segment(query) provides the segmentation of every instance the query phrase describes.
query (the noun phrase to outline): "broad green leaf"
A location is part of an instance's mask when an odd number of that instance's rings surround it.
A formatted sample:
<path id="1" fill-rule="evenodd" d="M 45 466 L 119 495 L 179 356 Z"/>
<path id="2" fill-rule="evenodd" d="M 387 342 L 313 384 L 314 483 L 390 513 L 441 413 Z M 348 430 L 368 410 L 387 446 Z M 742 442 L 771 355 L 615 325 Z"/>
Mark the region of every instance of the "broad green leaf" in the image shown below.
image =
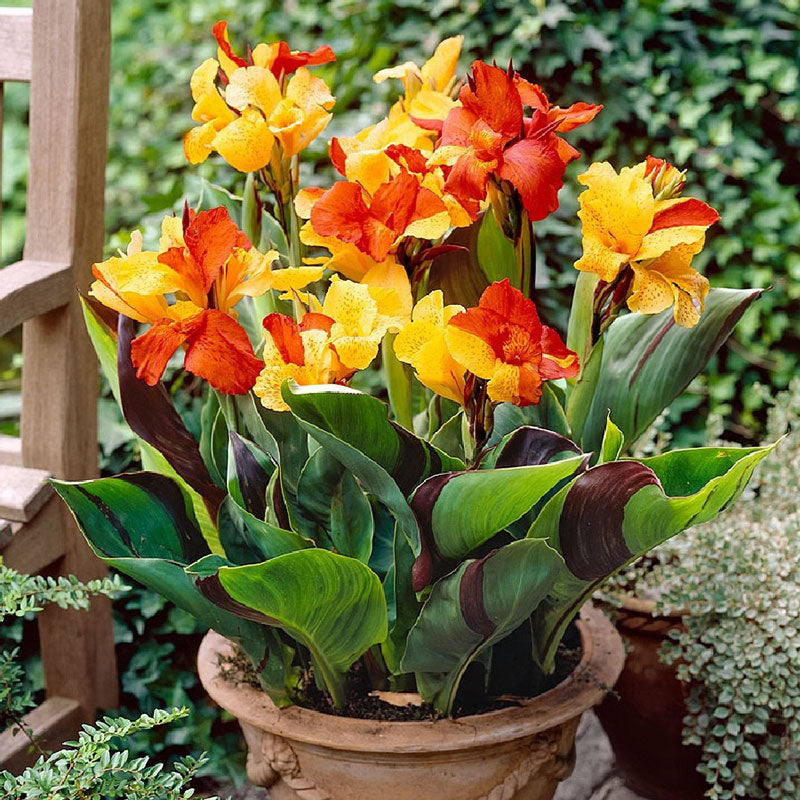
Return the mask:
<path id="1" fill-rule="evenodd" d="M 440 426 L 430 438 L 431 443 L 442 451 L 453 457 L 463 461 L 464 459 L 464 451 L 462 431 L 463 419 L 463 414 L 460 409 L 459 412 L 453 415 Z"/>
<path id="2" fill-rule="evenodd" d="M 392 513 L 416 554 L 421 546 L 417 521 L 405 498 L 425 478 L 442 470 L 463 469 L 463 462 L 453 458 L 389 420 L 386 407 L 379 399 L 342 387 L 335 386 L 315 387 L 301 387 L 288 383 L 283 386 L 283 396 L 301 426 L 323 447 L 353 473 L 365 489 L 379 499 Z"/>
<path id="3" fill-rule="evenodd" d="M 415 561 L 414 555 L 406 539 L 395 525 L 393 545 L 393 563 L 385 581 L 385 587 L 389 624 L 389 633 L 382 645 L 382 654 L 390 671 L 396 673 L 400 671 L 400 662 L 405 649 L 409 631 L 417 619 L 421 606 L 412 585 L 412 571 Z"/>
<path id="4" fill-rule="evenodd" d="M 335 705 L 340 706 L 344 700 L 345 676 L 351 664 L 372 645 L 383 641 L 387 634 L 387 612 L 382 587 L 376 575 L 366 566 L 357 560 L 318 549 L 308 549 L 276 557 L 261 564 L 220 568 L 217 579 L 222 590 L 235 602 L 245 606 L 263 617 L 263 623 L 280 627 L 309 648 L 318 676 L 331 694 Z"/>
<path id="5" fill-rule="evenodd" d="M 552 382 L 547 382 L 542 385 L 542 395 L 539 403 L 521 408 L 510 403 L 502 403 L 497 405 L 494 414 L 494 426 L 488 442 L 489 445 L 495 445 L 504 437 L 521 426 L 533 426 L 553 431 L 568 438 L 572 438 L 564 409 L 559 395 L 563 396 L 563 392 Z"/>
<path id="6" fill-rule="evenodd" d="M 581 454 L 580 448 L 569 439 L 548 429 L 531 426 L 522 426 L 507 435 L 495 446 L 485 452 L 478 465 L 480 469 L 492 469 L 498 467 L 511 467 L 539 465 Z"/>
<path id="7" fill-rule="evenodd" d="M 613 422 L 609 413 L 607 418 L 606 425 L 600 449 L 598 464 L 614 461 L 618 459 L 622 451 L 625 440 L 623 435 L 619 428 Z"/>
<path id="8" fill-rule="evenodd" d="M 656 315 L 628 314 L 617 319 L 606 332 L 601 364 L 583 425 L 577 424 L 570 412 L 570 422 L 585 451 L 598 451 L 609 412 L 628 443 L 633 443 L 653 421 L 686 387 L 705 366 L 729 335 L 742 315 L 762 291 L 756 290 L 712 289 L 708 295 L 705 309 L 697 325 L 689 330 L 674 323 L 671 309 Z M 571 413 L 575 392 L 569 401 Z"/>
<path id="9" fill-rule="evenodd" d="M 619 569 L 686 528 L 710 520 L 739 496 L 756 466 L 774 446 L 753 448 L 704 448 L 674 451 L 665 455 L 639 461 L 628 459 L 602 464 L 584 472 L 547 503 L 529 531 L 528 537 L 544 539 L 564 557 L 564 564 L 552 591 L 535 616 L 534 639 L 539 644 L 538 659 L 545 671 L 552 671 L 555 651 L 566 627 L 595 588 Z"/>
<path id="10" fill-rule="evenodd" d="M 281 528 L 254 516 L 229 496 L 221 507 L 219 531 L 220 542 L 228 559 L 233 563 L 238 565 L 259 563 L 284 554 L 313 546 L 313 542 L 292 531 Z"/>
<path id="11" fill-rule="evenodd" d="M 101 311 L 108 311 L 105 307 L 99 306 L 95 300 L 81 296 L 81 304 L 85 325 L 102 370 L 108 382 L 118 406 L 122 409 L 119 390 L 119 381 L 117 373 L 117 343 L 113 330 L 100 316 Z"/>
<path id="12" fill-rule="evenodd" d="M 320 534 L 331 542 L 335 551 L 367 563 L 372 552 L 374 523 L 371 505 L 351 473 L 323 447 L 319 447 L 308 460 L 301 473 L 298 485 L 298 504 L 303 516 L 298 520 L 300 533 L 317 541 Z"/>
<path id="13" fill-rule="evenodd" d="M 436 549 L 445 558 L 460 559 L 520 518 L 563 479 L 573 474 L 584 459 L 581 455 L 552 463 L 434 475 L 418 488 L 412 501 L 412 506 L 424 530 L 430 528 Z"/>
<path id="14" fill-rule="evenodd" d="M 552 587 L 562 561 L 559 555 L 542 540 L 528 539 L 511 543 L 493 551 L 483 559 L 466 561 L 454 572 L 436 583 L 409 635 L 401 666 L 404 671 L 415 671 L 420 693 L 441 711 L 449 713 L 452 709 L 459 682 L 469 664 L 494 643 L 508 635 L 533 613 Z"/>
<path id="15" fill-rule="evenodd" d="M 53 481 L 54 488 L 70 508 L 80 528 L 93 550 L 105 563 L 162 595 L 205 625 L 241 645 L 255 664 L 267 664 L 260 676 L 265 689 L 279 706 L 289 702 L 286 690 L 288 677 L 280 652 L 281 644 L 273 632 L 261 625 L 234 615 L 212 603 L 201 594 L 185 571 L 187 565 L 209 554 L 186 495 L 174 481 L 155 473 L 132 473 L 127 475 L 77 483 Z"/>
<path id="16" fill-rule="evenodd" d="M 200 453 L 207 468 L 216 485 L 221 488 L 226 485 L 228 446 L 228 430 L 224 415 L 215 392 L 208 387 L 201 412 L 201 435 L 199 445 Z"/>

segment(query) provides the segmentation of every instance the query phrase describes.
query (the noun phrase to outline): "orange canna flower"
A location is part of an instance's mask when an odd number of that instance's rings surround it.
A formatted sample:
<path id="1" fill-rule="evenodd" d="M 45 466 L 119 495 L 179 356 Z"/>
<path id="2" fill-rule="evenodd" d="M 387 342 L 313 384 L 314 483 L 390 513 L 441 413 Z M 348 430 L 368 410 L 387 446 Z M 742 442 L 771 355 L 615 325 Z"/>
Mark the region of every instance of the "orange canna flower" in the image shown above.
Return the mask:
<path id="1" fill-rule="evenodd" d="M 594 273 L 607 283 L 614 282 L 629 265 L 633 273 L 632 291 L 627 299 L 628 307 L 634 312 L 657 313 L 673 306 L 676 323 L 691 328 L 699 319 L 709 287 L 708 281 L 691 267 L 692 258 L 704 247 L 706 229 L 719 220 L 717 211 L 695 198 L 673 196 L 683 187 L 683 174 L 661 160 L 651 159 L 632 168 L 623 168 L 619 174 L 606 162 L 593 164 L 578 180 L 588 187 L 579 197 L 583 236 L 583 255 L 575 264 L 577 269 Z"/>
<path id="2" fill-rule="evenodd" d="M 483 292 L 478 305 L 452 317 L 446 328 L 446 341 L 449 352 L 453 359 L 479 378 L 488 380 L 487 389 L 492 402 L 511 402 L 520 407 L 539 403 L 542 381 L 576 376 L 579 367 L 577 354 L 567 348 L 555 330 L 541 324 L 534 304 L 506 280 L 492 284 Z"/>
<path id="3" fill-rule="evenodd" d="M 268 315 L 263 321 L 265 336 L 263 355 L 263 366 L 253 388 L 264 406 L 273 410 L 286 411 L 288 407 L 281 397 L 281 386 L 285 380 L 291 379 L 302 385 L 315 385 L 341 382 L 351 376 L 355 370 L 344 366 L 331 345 L 330 333 L 335 320 L 325 314 L 311 312 L 305 314 L 299 324 L 289 317 L 278 313 Z"/>
<path id="4" fill-rule="evenodd" d="M 231 220 L 226 209 L 222 207 L 197 213 L 187 207 L 182 220 L 167 216 L 162 225 L 161 252 L 141 251 L 141 234 L 136 232 L 126 255 L 93 265 L 95 279 L 89 292 L 106 305 L 127 316 L 153 326 L 132 343 L 132 360 L 139 376 L 151 385 L 157 383 L 173 353 L 181 346 L 186 348 L 185 367 L 221 391 L 235 395 L 250 389 L 261 366 L 244 331 L 235 320 L 234 306 L 243 296 L 258 296 L 270 289 L 300 288 L 321 277 L 322 269 L 314 267 L 273 270 L 271 264 L 277 257 L 277 253 L 260 254 Z M 170 304 L 167 297 L 173 295 L 177 301 Z"/>
<path id="5" fill-rule="evenodd" d="M 383 261 L 401 238 L 413 236 L 425 239 L 437 239 L 451 226 L 449 213 L 443 201 L 407 172 L 403 171 L 378 188 L 371 196 L 358 184 L 341 180 L 318 198 L 311 208 L 310 219 L 314 232 L 323 237 L 333 237 L 343 242 L 352 244 L 378 262 Z"/>
<path id="6" fill-rule="evenodd" d="M 565 110 L 550 105 L 542 90 L 510 72 L 475 61 L 468 85 L 463 87 L 460 94 L 462 106 L 451 110 L 444 122 L 440 142 L 429 163 L 451 166 L 445 188 L 463 201 L 483 202 L 487 195 L 487 184 L 490 176 L 507 181 L 517 190 L 531 219 L 541 220 L 558 207 L 558 195 L 567 163 L 579 154 L 557 136 L 556 131 L 567 131 L 594 117 L 601 107 L 578 104 Z M 525 119 L 523 105 L 531 105 L 534 112 L 531 118 Z"/>

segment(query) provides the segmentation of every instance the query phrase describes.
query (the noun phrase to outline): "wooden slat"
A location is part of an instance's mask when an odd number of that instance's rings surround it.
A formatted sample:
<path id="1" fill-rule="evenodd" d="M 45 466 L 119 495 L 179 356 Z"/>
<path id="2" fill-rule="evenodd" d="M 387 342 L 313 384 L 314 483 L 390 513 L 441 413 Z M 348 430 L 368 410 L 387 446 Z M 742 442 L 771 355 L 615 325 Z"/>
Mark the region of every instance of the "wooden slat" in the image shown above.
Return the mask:
<path id="1" fill-rule="evenodd" d="M 18 437 L 0 434 L 0 465 L 22 466 L 21 440 Z"/>
<path id="2" fill-rule="evenodd" d="M 72 737 L 80 724 L 80 706 L 76 700 L 60 697 L 51 697 L 23 718 L 26 728 L 32 732 L 42 750 L 56 749 L 65 739 Z M 0 769 L 8 770 L 13 774 L 18 774 L 36 760 L 36 753 L 30 753 L 30 739 L 14 727 L 0 733 Z"/>
<path id="3" fill-rule="evenodd" d="M 111 3 L 107 0 L 35 0 L 33 16 L 33 58 L 30 104 L 30 153 L 25 260 L 73 264 L 71 286 L 88 289 L 91 263 L 101 258 L 104 235 L 104 187 L 106 154 Z M 85 328 L 78 299 L 73 289 L 69 304 L 24 323 L 21 432 L 24 465 L 49 470 L 55 477 L 76 480 L 97 475 L 96 419 L 97 365 Z M 47 606 L 38 616 L 42 659 L 47 693 L 78 699 L 84 719 L 92 719 L 97 707 L 116 707 L 118 696 L 110 600 L 96 597 L 89 612 Z M 85 581 L 107 574 L 104 565 L 92 554 L 64 503 L 59 505 L 66 552 L 58 567 L 61 574 L 73 574 Z"/>
<path id="4" fill-rule="evenodd" d="M 47 471 L 16 466 L 0 465 L 0 517 L 10 521 L 27 522 L 31 520 L 54 491 L 48 481 L 50 475 Z"/>
<path id="5" fill-rule="evenodd" d="M 66 304 L 75 294 L 74 280 L 71 268 L 68 264 L 29 260 L 22 260 L 6 267 L 2 271 L 0 283 L 0 336 L 26 321 Z"/>
<path id="6" fill-rule="evenodd" d="M 10 530 L 6 528 L 7 533 L 0 539 L 0 553 L 6 566 L 25 574 L 34 574 L 42 572 L 64 556 L 66 552 L 66 544 L 61 515 L 64 506 L 58 498 L 53 497 L 30 523 L 13 523 L 5 521 Z"/>
<path id="7" fill-rule="evenodd" d="M 32 72 L 32 14 L 31 9 L 18 8 L 6 8 L 0 7 L 0 81 L 30 81 Z"/>

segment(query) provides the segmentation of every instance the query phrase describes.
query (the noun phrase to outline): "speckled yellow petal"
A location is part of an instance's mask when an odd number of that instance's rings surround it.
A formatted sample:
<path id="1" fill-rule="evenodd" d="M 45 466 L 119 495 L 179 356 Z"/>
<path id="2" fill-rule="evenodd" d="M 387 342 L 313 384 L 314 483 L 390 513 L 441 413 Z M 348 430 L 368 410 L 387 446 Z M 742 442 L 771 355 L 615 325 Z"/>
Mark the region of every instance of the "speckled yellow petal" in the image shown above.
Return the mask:
<path id="1" fill-rule="evenodd" d="M 281 99 L 281 92 L 280 87 L 275 77 L 268 68 L 256 66 L 238 68 L 231 77 L 225 92 L 225 100 L 232 107 L 243 112 L 247 106 L 253 106 L 257 108 L 266 116 L 270 115 Z"/>
<path id="2" fill-rule="evenodd" d="M 498 365 L 497 369 L 492 376 L 487 385 L 488 394 L 491 400 L 496 403 L 505 402 L 513 402 L 519 399 L 519 367 L 514 365 L 502 363 Z"/>
<path id="3" fill-rule="evenodd" d="M 273 270 L 271 273 L 270 278 L 272 288 L 280 292 L 285 292 L 293 289 L 298 290 L 303 289 L 311 283 L 321 279 L 325 270 L 321 267 L 304 266 L 302 267 L 291 267 Z"/>
<path id="4" fill-rule="evenodd" d="M 489 379 L 494 375 L 497 359 L 494 352 L 488 343 L 479 337 L 452 325 L 447 325 L 445 331 L 447 348 L 454 360 L 479 377 Z"/>
<path id="5" fill-rule="evenodd" d="M 417 359 L 424 346 L 438 336 L 443 339 L 443 328 L 427 321 L 413 321 L 400 330 L 395 339 L 393 345 L 396 356 L 401 361 L 417 366 Z"/>
<path id="6" fill-rule="evenodd" d="M 374 194 L 377 189 L 399 171 L 399 166 L 387 156 L 383 150 L 369 150 L 360 152 L 353 152 L 346 157 L 346 176 L 348 180 L 359 183 L 369 194 Z"/>
<path id="7" fill-rule="evenodd" d="M 246 113 L 234 121 L 217 134 L 213 144 L 215 150 L 233 167 L 242 172 L 254 172 L 267 165 L 270 159 L 274 138 L 265 121 L 257 111 L 251 114 Z"/>
<path id="8" fill-rule="evenodd" d="M 647 314 L 659 313 L 672 305 L 674 300 L 674 294 L 671 285 L 658 273 L 634 264 L 634 280 L 631 294 L 628 300 L 628 307 L 635 312 Z"/>
<path id="9" fill-rule="evenodd" d="M 459 145 L 446 145 L 438 148 L 432 153 L 427 162 L 429 166 L 452 166 L 463 154 L 467 152 L 467 148 Z"/>
<path id="10" fill-rule="evenodd" d="M 616 278 L 621 268 L 629 261 L 630 257 L 626 254 L 616 252 L 606 247 L 597 239 L 583 237 L 583 255 L 574 265 L 578 270 L 596 273 L 603 281 L 610 282 Z"/>
<path id="11" fill-rule="evenodd" d="M 158 253 L 151 251 L 145 251 L 124 257 L 114 257 L 94 265 L 94 271 L 119 293 L 131 292 L 146 296 L 161 295 L 179 290 L 184 286 L 181 276 L 170 267 L 158 261 Z"/>
<path id="12" fill-rule="evenodd" d="M 116 293 L 101 281 L 96 279 L 90 286 L 89 294 L 94 297 L 105 306 L 140 322 L 147 323 L 154 323 L 165 316 L 166 304 L 162 297 L 149 297 L 128 293 L 124 296 Z"/>
<path id="13" fill-rule="evenodd" d="M 409 278 L 405 268 L 390 258 L 375 265 L 367 271 L 361 281 L 369 287 L 371 296 L 376 300 L 379 314 L 393 319 L 392 327 L 403 324 L 410 318 L 413 302 Z"/>
<path id="14" fill-rule="evenodd" d="M 679 245 L 692 245 L 704 241 L 706 228 L 702 226 L 676 226 L 655 231 L 646 235 L 636 256 L 636 260 L 643 260 L 658 257 Z"/>
<path id="15" fill-rule="evenodd" d="M 368 336 L 335 336 L 335 325 L 331 333 L 331 345 L 343 364 L 353 369 L 365 369 L 377 355 L 382 335 L 375 334 Z"/>
<path id="16" fill-rule="evenodd" d="M 417 220 L 411 223 L 406 229 L 403 234 L 404 237 L 416 237 L 421 239 L 436 240 L 445 234 L 451 226 L 450 213 L 446 210 L 429 217 Z"/>
<path id="17" fill-rule="evenodd" d="M 431 58 L 424 63 L 421 69 L 421 75 L 424 86 L 429 86 L 439 92 L 444 92 L 455 74 L 463 42 L 463 36 L 450 37 L 440 42 Z"/>
<path id="18" fill-rule="evenodd" d="M 362 335 L 370 333 L 373 329 L 378 315 L 378 304 L 371 295 L 368 286 L 344 280 L 334 280 L 331 283 L 323 303 L 323 312 L 335 320 L 347 334 L 356 335 Z"/>
<path id="19" fill-rule="evenodd" d="M 184 152 L 186 159 L 191 164 L 199 164 L 204 162 L 212 152 L 212 145 L 217 135 L 217 130 L 213 122 L 209 122 L 191 129 L 186 133 L 183 140 Z"/>
<path id="20" fill-rule="evenodd" d="M 281 386 L 285 380 L 296 377 L 298 368 L 295 364 L 286 364 L 282 363 L 272 366 L 265 366 L 256 380 L 253 391 L 259 398 L 263 406 L 269 409 L 277 411 L 289 411 L 288 407 L 281 397 Z"/>
<path id="21" fill-rule="evenodd" d="M 174 215 L 168 215 L 163 218 L 161 226 L 161 235 L 159 241 L 159 249 L 161 253 L 173 247 L 183 247 L 185 244 L 183 233 L 182 219 Z"/>
<path id="22" fill-rule="evenodd" d="M 413 321 L 424 322 L 442 329 L 445 323 L 444 312 L 443 292 L 440 290 L 434 290 L 423 297 L 418 301 L 414 307 L 412 315 Z M 464 310 L 460 306 L 457 308 Z"/>

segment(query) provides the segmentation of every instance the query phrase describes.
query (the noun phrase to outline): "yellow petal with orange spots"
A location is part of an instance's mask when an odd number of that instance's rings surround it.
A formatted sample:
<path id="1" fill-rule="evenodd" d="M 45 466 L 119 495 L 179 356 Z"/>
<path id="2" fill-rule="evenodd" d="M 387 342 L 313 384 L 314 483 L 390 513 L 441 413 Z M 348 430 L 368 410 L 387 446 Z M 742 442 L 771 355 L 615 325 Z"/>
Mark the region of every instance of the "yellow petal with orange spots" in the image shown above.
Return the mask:
<path id="1" fill-rule="evenodd" d="M 494 403 L 519 401 L 520 396 L 519 385 L 520 374 L 519 367 L 511 364 L 502 363 L 498 365 L 497 369 L 491 377 L 487 385 L 487 390 L 489 397 Z"/>
<path id="2" fill-rule="evenodd" d="M 310 284 L 321 279 L 325 270 L 321 267 L 317 267 L 305 266 L 303 267 L 291 267 L 273 270 L 270 275 L 271 285 L 273 289 L 282 292 L 286 292 L 293 289 L 298 290 L 303 289 Z"/>
<path id="3" fill-rule="evenodd" d="M 158 261 L 158 253 L 151 251 L 143 251 L 130 256 L 114 257 L 93 266 L 93 272 L 120 293 L 130 292 L 146 296 L 162 295 L 183 289 L 183 281 L 180 275 L 170 267 Z"/>
<path id="4" fill-rule="evenodd" d="M 267 165 L 270 159 L 274 138 L 265 121 L 258 112 L 251 109 L 218 133 L 214 141 L 214 149 L 233 167 L 242 172 L 252 172 L 257 171 Z"/>
<path id="5" fill-rule="evenodd" d="M 161 228 L 161 235 L 159 241 L 159 248 L 162 253 L 173 247 L 183 247 L 185 244 L 183 233 L 183 226 L 181 217 L 172 215 L 168 215 L 163 218 Z"/>
<path id="6" fill-rule="evenodd" d="M 323 303 L 323 313 L 331 317 L 341 328 L 343 333 L 354 335 L 368 335 L 373 331 L 378 315 L 378 304 L 371 295 L 368 286 L 344 280 L 333 279 L 331 283 Z"/>
<path id="7" fill-rule="evenodd" d="M 583 237 L 583 255 L 574 265 L 578 270 L 596 273 L 602 281 L 611 282 L 616 278 L 621 268 L 630 261 L 630 256 L 624 253 L 618 253 L 605 246 L 598 239 Z"/>
<path id="8" fill-rule="evenodd" d="M 481 338 L 452 325 L 447 325 L 445 332 L 447 347 L 454 360 L 471 372 L 481 378 L 488 379 L 494 375 L 497 359 L 493 350 L 489 344 Z"/>
<path id="9" fill-rule="evenodd" d="M 392 320 L 388 325 L 389 329 L 398 328 L 407 322 L 410 317 L 413 302 L 409 278 L 405 268 L 395 262 L 392 257 L 375 265 L 363 276 L 362 282 L 368 286 L 372 297 L 376 300 L 379 314 Z"/>
<path id="10" fill-rule="evenodd" d="M 202 163 L 206 160 L 211 153 L 213 143 L 217 135 L 217 130 L 213 122 L 208 122 L 204 124 L 191 129 L 186 133 L 183 140 L 184 152 L 186 158 L 189 163 L 194 165 Z"/>
<path id="11" fill-rule="evenodd" d="M 276 411 L 287 411 L 290 409 L 281 396 L 281 386 L 285 380 L 295 378 L 300 367 L 293 364 L 285 364 L 281 360 L 280 364 L 267 366 L 261 371 L 253 387 L 253 391 L 259 398 L 265 408 Z"/>
<path id="12" fill-rule="evenodd" d="M 677 226 L 658 230 L 646 235 L 636 256 L 636 260 L 640 261 L 661 256 L 668 251 L 680 245 L 695 245 L 704 242 L 706 228 L 702 226 Z"/>
<path id="13" fill-rule="evenodd" d="M 258 109 L 267 117 L 271 114 L 281 99 L 281 91 L 277 80 L 270 70 L 262 67 L 253 66 L 238 68 L 231 77 L 225 92 L 225 100 L 231 107 L 243 112 L 249 105 Z"/>
<path id="14" fill-rule="evenodd" d="M 436 240 L 445 234 L 451 226 L 451 220 L 449 211 L 445 210 L 429 217 L 420 219 L 413 222 L 404 230 L 403 237 L 416 237 L 421 239 Z"/>
<path id="15" fill-rule="evenodd" d="M 336 327 L 334 324 L 331 334 L 331 344 L 342 363 L 348 367 L 358 370 L 367 368 L 377 355 L 383 334 L 376 333 L 368 336 L 352 336 L 336 335 Z"/>
<path id="16" fill-rule="evenodd" d="M 432 153 L 427 162 L 429 166 L 452 166 L 463 155 L 467 152 L 467 148 L 459 145 L 446 145 L 438 148 Z"/>

